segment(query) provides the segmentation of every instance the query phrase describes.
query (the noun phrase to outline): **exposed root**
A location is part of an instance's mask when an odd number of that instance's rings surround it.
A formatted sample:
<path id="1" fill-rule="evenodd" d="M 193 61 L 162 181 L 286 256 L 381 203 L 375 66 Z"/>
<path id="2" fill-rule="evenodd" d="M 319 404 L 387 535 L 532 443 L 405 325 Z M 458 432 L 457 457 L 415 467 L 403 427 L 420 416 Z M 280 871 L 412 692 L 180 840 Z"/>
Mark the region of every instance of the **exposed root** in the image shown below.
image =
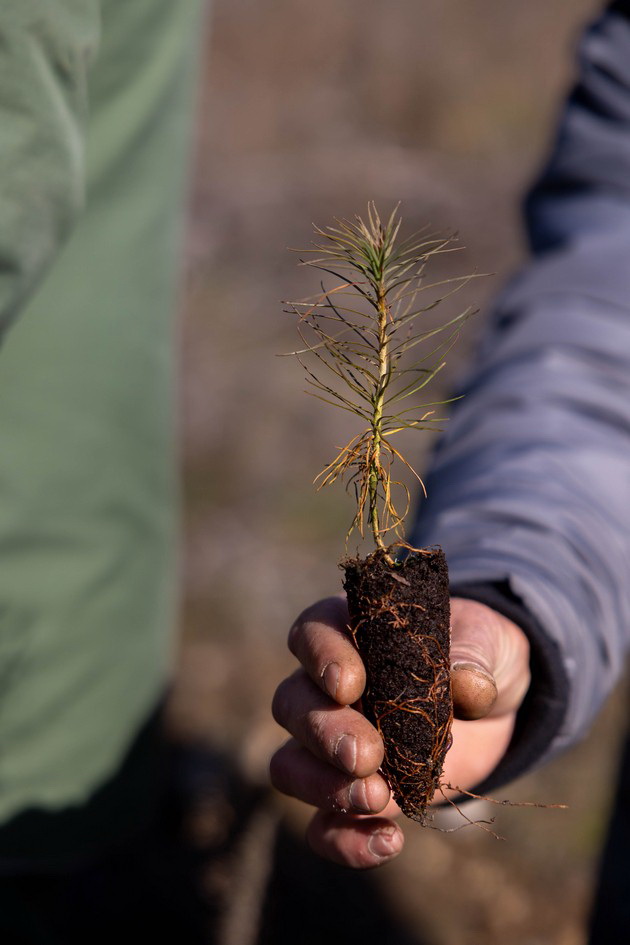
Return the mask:
<path id="1" fill-rule="evenodd" d="M 472 820 L 459 806 L 459 805 L 445 794 L 444 788 L 450 788 L 450 785 L 445 785 L 439 784 L 438 790 L 446 802 L 457 811 L 460 816 L 464 819 L 465 823 L 455 827 L 449 828 L 440 828 L 427 822 L 423 825 L 445 833 L 453 833 L 470 826 L 477 827 L 492 836 L 497 840 L 504 840 L 505 838 L 495 832 L 491 828 L 495 821 L 495 817 L 488 820 Z M 478 798 L 485 800 L 485 798 Z"/>
<path id="2" fill-rule="evenodd" d="M 527 801 L 521 802 L 515 802 L 505 799 L 499 799 L 477 794 L 449 784 L 440 785 L 440 790 L 443 788 L 456 792 L 472 799 L 482 800 L 498 806 L 509 807 L 527 807 L 543 809 L 561 809 L 565 810 L 569 809 L 569 805 L 563 804 L 546 804 L 538 802 Z"/>

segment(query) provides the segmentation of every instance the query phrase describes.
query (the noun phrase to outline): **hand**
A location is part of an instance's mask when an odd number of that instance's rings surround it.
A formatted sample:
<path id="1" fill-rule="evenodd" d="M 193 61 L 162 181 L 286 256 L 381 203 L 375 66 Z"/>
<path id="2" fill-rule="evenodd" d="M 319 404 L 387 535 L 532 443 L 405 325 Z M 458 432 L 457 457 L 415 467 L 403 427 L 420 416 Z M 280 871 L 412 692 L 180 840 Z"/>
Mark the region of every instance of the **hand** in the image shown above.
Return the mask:
<path id="1" fill-rule="evenodd" d="M 273 716 L 293 737 L 273 756 L 270 769 L 273 786 L 318 808 L 308 830 L 308 839 L 315 852 L 337 863 L 357 868 L 376 867 L 399 853 L 404 843 L 401 829 L 392 819 L 399 812 L 378 769 L 383 759 L 383 744 L 376 730 L 355 706 L 365 687 L 365 668 L 348 634 L 348 611 L 342 596 L 325 599 L 302 612 L 289 633 L 289 647 L 302 666 L 278 686 L 273 703 Z M 489 775 L 503 756 L 511 737 L 517 712 L 529 685 L 529 646 L 523 631 L 507 618 L 474 601 L 453 599 L 451 652 L 454 707 L 453 743 L 445 762 L 443 780 L 454 787 L 469 789 Z"/>

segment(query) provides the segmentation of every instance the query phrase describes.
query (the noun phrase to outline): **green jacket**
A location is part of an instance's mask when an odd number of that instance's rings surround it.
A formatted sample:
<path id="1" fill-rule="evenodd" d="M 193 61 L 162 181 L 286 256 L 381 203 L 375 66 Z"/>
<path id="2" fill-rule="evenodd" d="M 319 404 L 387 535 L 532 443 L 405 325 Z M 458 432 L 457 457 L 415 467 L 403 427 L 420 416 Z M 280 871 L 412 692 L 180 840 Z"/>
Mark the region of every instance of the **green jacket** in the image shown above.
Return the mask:
<path id="1" fill-rule="evenodd" d="M 176 495 L 172 415 L 173 348 L 172 329 L 199 12 L 199 0 L 6 0 L 0 7 L 0 567 L 0 825 L 27 810 L 54 811 L 83 804 L 111 777 L 164 691 L 169 672 L 176 580 Z"/>

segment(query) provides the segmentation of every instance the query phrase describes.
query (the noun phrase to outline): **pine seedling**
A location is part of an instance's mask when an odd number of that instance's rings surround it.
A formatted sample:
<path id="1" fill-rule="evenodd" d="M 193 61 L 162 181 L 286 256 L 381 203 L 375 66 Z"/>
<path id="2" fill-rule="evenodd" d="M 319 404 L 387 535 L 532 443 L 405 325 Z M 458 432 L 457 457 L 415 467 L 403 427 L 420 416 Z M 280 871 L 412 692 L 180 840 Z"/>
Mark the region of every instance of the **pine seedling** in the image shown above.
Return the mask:
<path id="1" fill-rule="evenodd" d="M 431 281 L 426 274 L 433 257 L 459 249 L 455 240 L 424 230 L 402 240 L 398 207 L 384 224 L 373 203 L 369 205 L 366 219 L 340 220 L 323 229 L 315 227 L 317 241 L 301 262 L 323 273 L 320 293 L 313 299 L 290 303 L 289 310 L 297 316 L 302 347 L 294 353 L 303 365 L 311 394 L 357 417 L 361 428 L 317 476 L 320 488 L 341 480 L 355 494 L 356 506 L 346 541 L 354 530 L 371 534 L 376 549 L 365 558 L 346 558 L 342 563 L 350 616 L 350 631 L 366 666 L 367 686 L 362 699 L 363 710 L 382 735 L 386 756 L 381 769 L 404 813 L 425 824 L 427 804 L 440 784 L 443 761 L 450 742 L 452 715 L 449 656 L 450 614 L 447 565 L 441 549 L 412 549 L 405 539 L 405 521 L 411 502 L 410 490 L 393 468 L 406 469 L 424 491 L 422 479 L 396 444 L 402 431 L 432 431 L 443 421 L 439 408 L 450 401 L 426 401 L 425 391 L 445 364 L 445 358 L 472 308 L 432 326 L 425 323 L 427 314 L 473 279 L 471 275 Z"/>
<path id="2" fill-rule="evenodd" d="M 304 368 L 311 394 L 356 416 L 363 426 L 316 478 L 322 488 L 341 479 L 355 493 L 356 509 L 346 540 L 356 528 L 363 538 L 368 531 L 389 565 L 395 564 L 389 540 L 393 535 L 395 545 L 406 545 L 404 527 L 411 501 L 408 485 L 392 474 L 395 461 L 408 470 L 424 492 L 423 480 L 393 442 L 405 430 L 433 430 L 445 419 L 434 412 L 451 401 L 414 402 L 445 365 L 445 357 L 456 339 L 461 325 L 473 310 L 469 308 L 435 327 L 423 325 L 423 317 L 475 277 L 470 275 L 431 282 L 425 276 L 431 258 L 460 249 L 453 238 L 421 232 L 399 241 L 401 221 L 396 208 L 384 225 L 373 203 L 369 205 L 367 219 L 342 220 L 324 229 L 315 226 L 318 241 L 301 262 L 339 281 L 312 300 L 290 303 L 290 310 L 298 316 L 298 328 L 304 347 L 295 352 Z M 423 304 L 426 293 L 444 288 L 446 293 Z"/>

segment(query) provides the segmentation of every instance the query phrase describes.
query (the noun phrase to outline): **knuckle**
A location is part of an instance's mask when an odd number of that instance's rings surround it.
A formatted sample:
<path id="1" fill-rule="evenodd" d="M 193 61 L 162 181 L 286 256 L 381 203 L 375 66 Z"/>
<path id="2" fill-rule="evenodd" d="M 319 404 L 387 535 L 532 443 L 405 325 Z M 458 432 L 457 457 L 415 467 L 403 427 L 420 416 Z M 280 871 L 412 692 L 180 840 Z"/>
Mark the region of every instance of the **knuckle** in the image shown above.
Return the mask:
<path id="1" fill-rule="evenodd" d="M 327 712 L 318 711 L 309 711 L 304 718 L 305 728 L 310 740 L 320 747 L 326 749 L 328 753 L 333 754 L 332 740 L 329 730 L 329 724 L 330 720 Z"/>

